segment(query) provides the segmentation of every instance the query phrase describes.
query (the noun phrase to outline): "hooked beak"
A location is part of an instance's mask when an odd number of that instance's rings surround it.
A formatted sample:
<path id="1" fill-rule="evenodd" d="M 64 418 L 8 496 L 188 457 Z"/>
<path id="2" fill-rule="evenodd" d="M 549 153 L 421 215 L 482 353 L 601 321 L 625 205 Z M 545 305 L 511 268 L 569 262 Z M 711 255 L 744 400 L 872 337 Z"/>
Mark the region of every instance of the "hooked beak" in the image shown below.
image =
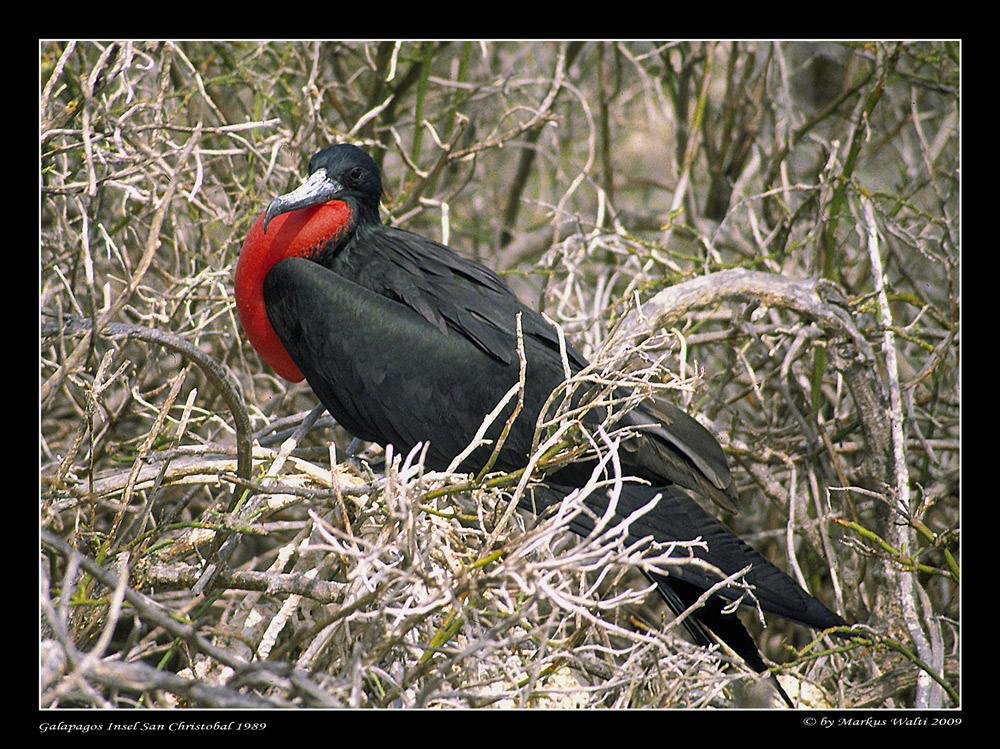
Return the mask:
<path id="1" fill-rule="evenodd" d="M 275 217 L 281 214 L 327 202 L 335 198 L 343 189 L 339 182 L 328 177 L 325 169 L 320 168 L 296 189 L 271 201 L 265 212 L 265 234 L 269 223 Z"/>

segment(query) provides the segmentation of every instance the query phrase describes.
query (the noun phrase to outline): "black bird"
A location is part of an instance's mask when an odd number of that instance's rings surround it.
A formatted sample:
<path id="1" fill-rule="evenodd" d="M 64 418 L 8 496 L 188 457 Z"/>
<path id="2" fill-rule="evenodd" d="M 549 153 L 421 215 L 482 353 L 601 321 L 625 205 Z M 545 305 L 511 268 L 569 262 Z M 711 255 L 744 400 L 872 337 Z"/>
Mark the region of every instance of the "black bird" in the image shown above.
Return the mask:
<path id="1" fill-rule="evenodd" d="M 336 144 L 318 152 L 309 160 L 309 177 L 299 188 L 272 201 L 246 238 L 235 274 L 235 292 L 240 319 L 254 348 L 281 376 L 296 382 L 304 377 L 333 417 L 356 437 L 407 453 L 418 443 L 427 443 L 426 466 L 441 471 L 470 443 L 485 418 L 520 379 L 516 321 L 519 314 L 526 363 L 523 406 L 497 456 L 494 468 L 509 472 L 526 466 L 539 414 L 550 394 L 566 380 L 558 333 L 541 315 L 523 305 L 496 273 L 441 244 L 380 222 L 379 205 L 383 191 L 379 167 L 367 153 L 350 144 Z M 714 437 L 695 420 L 666 401 L 649 398 L 618 422 L 631 429 L 620 450 L 624 473 L 649 483 L 624 482 L 616 514 L 623 519 L 661 494 L 660 501 L 629 528 L 634 540 L 650 536 L 657 542 L 703 540 L 708 548 L 696 555 L 728 576 L 752 565 L 744 578 L 761 609 L 820 630 L 847 624 L 698 505 L 687 493 L 692 490 L 733 511 L 736 502 L 726 458 Z M 729 584 L 684 622 L 697 644 L 711 645 L 715 634 L 757 671 L 767 670 L 761 655 L 736 614 L 722 609 L 747 593 L 745 587 Z M 674 613 L 684 611 L 722 578 L 696 565 L 681 565 L 667 575 L 649 575 Z M 553 472 L 523 505 L 534 512 L 552 506 L 590 477 L 594 460 L 587 457 Z M 608 498 L 594 491 L 569 527 L 586 535 L 607 507 Z M 479 471 L 492 453 L 492 445 L 479 447 L 461 465 L 462 470 Z M 565 343 L 566 356 L 573 373 L 588 367 L 584 356 Z M 486 435 L 495 441 L 514 407 L 512 401 Z M 598 425 L 607 412 L 593 407 L 587 419 Z"/>

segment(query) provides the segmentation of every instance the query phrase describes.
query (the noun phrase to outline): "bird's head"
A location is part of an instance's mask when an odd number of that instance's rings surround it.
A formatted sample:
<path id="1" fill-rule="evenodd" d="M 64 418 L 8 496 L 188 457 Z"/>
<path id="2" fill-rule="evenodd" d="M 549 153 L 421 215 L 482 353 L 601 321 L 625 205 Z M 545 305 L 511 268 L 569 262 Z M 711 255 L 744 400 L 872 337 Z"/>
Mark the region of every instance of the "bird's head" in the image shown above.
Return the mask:
<path id="1" fill-rule="evenodd" d="M 378 204 L 383 192 L 380 170 L 375 162 L 365 151 L 351 144 L 335 144 L 318 152 L 311 157 L 309 164 L 309 177 L 296 189 L 271 201 L 264 215 L 265 233 L 269 223 L 278 215 L 333 201 L 342 201 L 355 204 L 358 209 L 377 218 Z"/>

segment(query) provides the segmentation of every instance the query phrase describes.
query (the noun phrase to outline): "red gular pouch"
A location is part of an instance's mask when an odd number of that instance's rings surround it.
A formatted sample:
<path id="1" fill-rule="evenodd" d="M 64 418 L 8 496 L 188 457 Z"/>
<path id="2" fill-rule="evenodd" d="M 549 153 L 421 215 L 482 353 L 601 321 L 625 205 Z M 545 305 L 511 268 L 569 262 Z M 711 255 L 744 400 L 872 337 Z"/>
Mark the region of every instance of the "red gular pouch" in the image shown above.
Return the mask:
<path id="1" fill-rule="evenodd" d="M 267 225 L 263 212 L 258 218 L 245 239 L 235 271 L 234 284 L 237 311 L 240 322 L 251 344 L 261 357 L 278 375 L 292 382 L 301 382 L 305 377 L 288 354 L 271 325 L 266 312 L 263 295 L 263 285 L 265 277 L 274 264 L 289 257 L 311 257 L 339 235 L 351 220 L 351 211 L 348 205 L 340 200 L 321 204 L 276 215 Z"/>

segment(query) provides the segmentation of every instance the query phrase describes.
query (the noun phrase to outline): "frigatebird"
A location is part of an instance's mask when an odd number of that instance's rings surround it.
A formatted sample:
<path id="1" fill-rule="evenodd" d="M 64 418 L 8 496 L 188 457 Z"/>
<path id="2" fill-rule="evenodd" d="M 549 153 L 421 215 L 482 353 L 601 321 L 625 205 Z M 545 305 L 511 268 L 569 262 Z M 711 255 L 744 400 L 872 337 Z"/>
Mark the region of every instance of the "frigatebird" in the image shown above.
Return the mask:
<path id="1" fill-rule="evenodd" d="M 495 457 L 493 449 L 516 406 L 513 398 L 485 434 L 489 441 L 469 454 L 459 468 L 478 472 L 493 455 L 495 471 L 514 471 L 527 465 L 537 424 L 552 393 L 589 363 L 543 316 L 524 304 L 495 272 L 440 243 L 383 223 L 378 212 L 383 191 L 380 168 L 366 152 L 351 144 L 336 144 L 319 151 L 309 161 L 309 176 L 300 187 L 271 201 L 247 235 L 234 276 L 238 316 L 255 350 L 279 375 L 293 382 L 305 379 L 329 412 L 353 436 L 407 453 L 422 442 L 428 469 L 444 470 L 471 442 L 487 416 L 516 385 L 523 387 L 521 408 Z M 722 585 L 683 623 L 697 644 L 710 645 L 717 636 L 758 672 L 768 667 L 729 603 L 751 600 L 763 610 L 819 630 L 847 624 L 691 498 L 694 492 L 733 512 L 737 503 L 727 459 L 717 440 L 698 421 L 664 399 L 650 397 L 619 417 L 618 425 L 628 430 L 619 448 L 623 472 L 637 480 L 622 484 L 614 514 L 623 519 L 659 500 L 629 526 L 630 538 L 666 543 L 702 540 L 694 555 L 709 565 L 679 565 L 667 574 L 647 573 L 670 608 L 679 615 L 720 581 L 749 567 L 741 582 Z M 544 511 L 587 482 L 595 466 L 593 454 L 552 470 L 522 502 L 526 510 Z M 575 532 L 586 535 L 609 506 L 606 493 L 594 491 L 568 525 Z M 583 417 L 584 423 L 598 424 L 608 417 L 607 406 L 594 406 Z M 519 345 L 526 361 L 523 373 Z"/>

